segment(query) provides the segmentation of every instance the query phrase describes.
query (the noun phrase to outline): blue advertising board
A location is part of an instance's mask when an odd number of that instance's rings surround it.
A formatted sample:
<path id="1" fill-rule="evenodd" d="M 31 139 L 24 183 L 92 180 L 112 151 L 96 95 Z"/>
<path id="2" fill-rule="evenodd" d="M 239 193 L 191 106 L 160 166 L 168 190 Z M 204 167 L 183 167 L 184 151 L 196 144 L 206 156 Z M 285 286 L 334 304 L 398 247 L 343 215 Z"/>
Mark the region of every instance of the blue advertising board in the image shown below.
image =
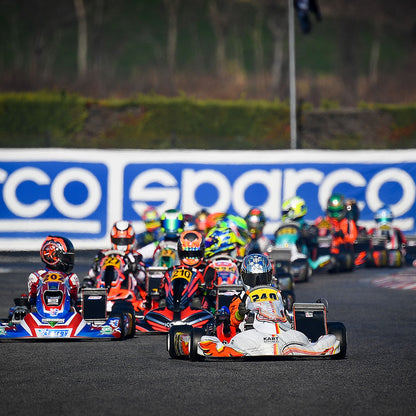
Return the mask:
<path id="1" fill-rule="evenodd" d="M 0 249 L 34 249 L 47 234 L 58 234 L 69 236 L 79 248 L 100 248 L 108 246 L 111 223 L 121 218 L 132 221 L 137 231 L 142 227 L 141 216 L 147 205 L 154 205 L 160 213 L 172 207 L 193 215 L 203 207 L 211 212 L 224 212 L 244 216 L 255 205 L 263 210 L 267 218 L 266 233 L 272 235 L 281 217 L 280 207 L 285 199 L 297 195 L 305 199 L 308 211 L 306 218 L 311 221 L 324 214 L 327 200 L 332 193 L 338 192 L 356 200 L 361 212 L 359 222 L 366 226 L 373 223 L 374 212 L 383 205 L 389 205 L 393 211 L 396 225 L 409 234 L 416 234 L 416 151 L 329 152 L 325 151 L 223 152 L 183 151 L 123 151 L 40 149 L 36 151 L 3 149 L 0 159 Z"/>

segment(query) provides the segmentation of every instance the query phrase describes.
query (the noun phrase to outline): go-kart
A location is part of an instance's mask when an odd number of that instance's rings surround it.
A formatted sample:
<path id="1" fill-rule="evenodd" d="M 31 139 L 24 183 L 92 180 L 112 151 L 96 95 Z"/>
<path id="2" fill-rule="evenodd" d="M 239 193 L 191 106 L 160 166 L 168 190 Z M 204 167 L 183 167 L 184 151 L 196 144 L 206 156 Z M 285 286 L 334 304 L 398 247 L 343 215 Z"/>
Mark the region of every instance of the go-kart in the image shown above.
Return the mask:
<path id="1" fill-rule="evenodd" d="M 11 307 L 7 322 L 0 323 L 0 341 L 11 340 L 56 339 L 95 339 L 99 340 L 108 339 L 118 340 L 133 337 L 135 333 L 134 318 L 134 311 L 130 304 L 121 302 L 114 307 L 109 317 L 106 312 L 106 289 L 86 289 L 82 290 L 81 308 L 82 312 L 77 311 L 71 304 L 68 284 L 63 275 L 58 272 L 49 272 L 41 278 L 38 288 L 35 305 L 31 306 L 26 295 L 15 299 L 15 306 Z"/>
<path id="2" fill-rule="evenodd" d="M 222 284 L 231 285 L 240 284 L 241 282 L 239 275 L 239 271 L 237 263 L 231 256 L 224 255 L 220 255 L 210 259 L 209 265 L 216 270 L 217 274 L 217 284 L 221 285 Z"/>
<path id="3" fill-rule="evenodd" d="M 187 358 L 193 361 L 201 361 L 207 358 L 282 357 L 319 357 L 342 358 L 346 356 L 347 343 L 345 326 L 339 322 L 327 322 L 327 303 L 325 299 L 315 303 L 295 303 L 293 309 L 293 322 L 289 320 L 284 310 L 280 293 L 275 288 L 268 286 L 261 286 L 253 289 L 250 293 L 249 308 L 251 312 L 241 324 L 238 332 L 228 340 L 223 338 L 217 326 L 216 332 L 210 332 L 206 329 L 194 328 L 187 325 L 175 325 L 170 328 L 167 338 L 167 349 L 171 358 Z"/>
<path id="4" fill-rule="evenodd" d="M 154 276 L 157 281 L 160 272 L 165 269 L 165 274 L 163 278 L 163 287 L 155 288 L 153 284 L 150 284 L 149 292 L 152 298 L 158 299 L 159 307 L 150 310 L 144 316 L 136 318 L 136 330 L 140 333 L 164 333 L 168 332 L 170 327 L 177 324 L 186 324 L 192 327 L 202 328 L 214 323 L 214 315 L 201 307 L 200 297 L 196 296 L 200 285 L 200 281 L 196 270 L 188 267 L 179 267 L 171 269 L 159 267 L 154 267 L 150 269 L 156 273 L 150 275 L 149 280 Z"/>
<path id="5" fill-rule="evenodd" d="M 129 273 L 127 273 L 128 267 L 124 253 L 116 250 L 107 250 L 100 261 L 99 273 L 94 280 L 88 277 L 83 278 L 82 287 L 86 288 L 93 287 L 107 289 L 107 312 L 111 312 L 114 304 L 120 301 L 125 301 L 132 304 L 135 311 L 139 314 L 144 314 L 146 310 L 145 303 L 147 294 L 145 290 L 139 287 L 136 288 L 133 283 L 133 276 Z"/>

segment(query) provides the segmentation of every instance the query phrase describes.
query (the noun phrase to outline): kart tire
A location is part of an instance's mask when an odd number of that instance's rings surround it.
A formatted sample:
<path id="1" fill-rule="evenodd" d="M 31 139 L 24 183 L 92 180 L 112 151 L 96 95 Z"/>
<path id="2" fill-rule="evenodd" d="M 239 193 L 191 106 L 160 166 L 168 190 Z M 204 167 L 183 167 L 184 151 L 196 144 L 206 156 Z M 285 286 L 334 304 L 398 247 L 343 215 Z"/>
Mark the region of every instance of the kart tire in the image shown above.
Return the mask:
<path id="1" fill-rule="evenodd" d="M 205 334 L 205 331 L 201 328 L 193 328 L 191 334 L 190 344 L 189 347 L 190 361 L 204 361 L 205 357 L 198 354 L 198 344 L 201 340 L 202 336 L 206 335 Z"/>
<path id="2" fill-rule="evenodd" d="M 112 309 L 112 313 L 122 313 L 127 320 L 127 325 L 125 325 L 126 334 L 125 338 L 134 338 L 136 331 L 136 320 L 134 306 L 129 302 L 119 301 L 114 304 Z"/>
<path id="3" fill-rule="evenodd" d="M 347 343 L 347 338 L 346 329 L 343 323 L 339 322 L 328 322 L 327 326 L 328 328 L 328 334 L 332 334 L 336 336 L 337 340 L 341 341 L 340 342 L 340 352 L 332 357 L 334 359 L 342 359 L 346 357 Z"/>
<path id="4" fill-rule="evenodd" d="M 174 325 L 169 329 L 166 340 L 166 344 L 167 350 L 171 358 L 175 359 L 188 358 L 188 357 L 181 355 L 176 347 L 175 338 L 179 332 L 191 336 L 192 326 L 188 325 Z"/>

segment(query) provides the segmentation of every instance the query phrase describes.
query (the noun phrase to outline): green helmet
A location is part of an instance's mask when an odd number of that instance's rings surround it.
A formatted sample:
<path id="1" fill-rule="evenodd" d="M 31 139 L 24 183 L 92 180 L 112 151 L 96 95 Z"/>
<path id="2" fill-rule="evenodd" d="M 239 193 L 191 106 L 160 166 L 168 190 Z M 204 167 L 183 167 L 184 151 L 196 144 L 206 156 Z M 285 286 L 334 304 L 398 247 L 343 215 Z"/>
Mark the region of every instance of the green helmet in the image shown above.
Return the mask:
<path id="1" fill-rule="evenodd" d="M 222 227 L 227 227 L 231 229 L 234 233 L 237 239 L 238 245 L 243 246 L 248 243 L 249 237 L 249 232 L 246 220 L 240 216 L 232 215 L 227 215 L 217 224 Z"/>
<path id="2" fill-rule="evenodd" d="M 299 220 L 305 216 L 307 212 L 307 208 L 304 199 L 297 196 L 289 199 L 283 202 L 282 207 L 282 221 L 286 221 L 288 220 L 292 221 Z"/>
<path id="3" fill-rule="evenodd" d="M 165 237 L 173 239 L 179 238 L 180 233 L 184 230 L 184 219 L 183 214 L 179 211 L 175 209 L 169 209 L 163 213 L 160 219 L 161 223 L 161 231 L 164 233 Z"/>
<path id="4" fill-rule="evenodd" d="M 239 242 L 235 234 L 232 229 L 226 226 L 220 225 L 213 228 L 207 233 L 205 241 L 205 257 L 209 258 L 219 254 L 226 254 L 233 255 L 233 251 L 237 248 Z"/>
<path id="5" fill-rule="evenodd" d="M 327 207 L 327 215 L 331 218 L 333 218 L 339 220 L 345 218 L 346 214 L 346 208 L 344 196 L 341 194 L 336 193 L 331 196 L 328 200 Z"/>

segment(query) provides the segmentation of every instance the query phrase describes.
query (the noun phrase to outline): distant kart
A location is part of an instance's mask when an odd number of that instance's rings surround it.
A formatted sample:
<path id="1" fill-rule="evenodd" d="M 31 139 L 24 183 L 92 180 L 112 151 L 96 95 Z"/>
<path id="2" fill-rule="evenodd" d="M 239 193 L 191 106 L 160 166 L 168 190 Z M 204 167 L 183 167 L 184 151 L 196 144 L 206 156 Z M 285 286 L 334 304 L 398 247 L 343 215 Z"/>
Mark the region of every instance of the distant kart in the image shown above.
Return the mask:
<path id="1" fill-rule="evenodd" d="M 111 312 L 114 304 L 120 301 L 131 303 L 136 313 L 140 314 L 144 314 L 146 310 L 145 305 L 147 292 L 139 287 L 140 295 L 135 291 L 133 283 L 133 277 L 124 271 L 129 267 L 127 266 L 124 253 L 116 250 L 107 250 L 100 262 L 99 273 L 95 279 L 87 277 L 82 281 L 82 287 L 88 288 L 89 287 L 103 288 L 107 289 L 107 312 Z"/>
<path id="2" fill-rule="evenodd" d="M 23 296 L 15 299 L 15 306 L 10 309 L 8 321 L 0 324 L 0 341 L 13 340 L 54 339 L 74 339 L 119 340 L 133 337 L 135 333 L 134 318 L 134 311 L 131 305 L 122 302 L 113 308 L 111 315 L 107 318 L 106 309 L 106 294 L 105 289 L 84 289 L 82 293 L 82 313 L 78 312 L 71 304 L 68 285 L 59 272 L 50 272 L 42 278 L 38 289 L 35 307 L 31 309 L 27 297 Z"/>
<path id="3" fill-rule="evenodd" d="M 234 335 L 228 340 L 224 340 L 218 332 L 212 332 L 199 328 L 193 328 L 187 325 L 175 325 L 170 328 L 167 338 L 167 349 L 171 358 L 188 358 L 192 361 L 201 361 L 208 358 L 281 357 L 315 357 L 344 358 L 346 354 L 347 343 L 345 326 L 339 322 L 327 322 L 326 317 L 327 310 L 326 301 L 314 303 L 295 303 L 293 309 L 293 328 L 284 332 L 279 329 L 281 324 L 288 325 L 285 316 L 280 309 L 281 301 L 276 300 L 278 296 L 277 291 L 270 287 L 258 287 L 249 294 L 253 302 L 250 307 L 251 312 L 240 327 L 240 332 Z"/>

